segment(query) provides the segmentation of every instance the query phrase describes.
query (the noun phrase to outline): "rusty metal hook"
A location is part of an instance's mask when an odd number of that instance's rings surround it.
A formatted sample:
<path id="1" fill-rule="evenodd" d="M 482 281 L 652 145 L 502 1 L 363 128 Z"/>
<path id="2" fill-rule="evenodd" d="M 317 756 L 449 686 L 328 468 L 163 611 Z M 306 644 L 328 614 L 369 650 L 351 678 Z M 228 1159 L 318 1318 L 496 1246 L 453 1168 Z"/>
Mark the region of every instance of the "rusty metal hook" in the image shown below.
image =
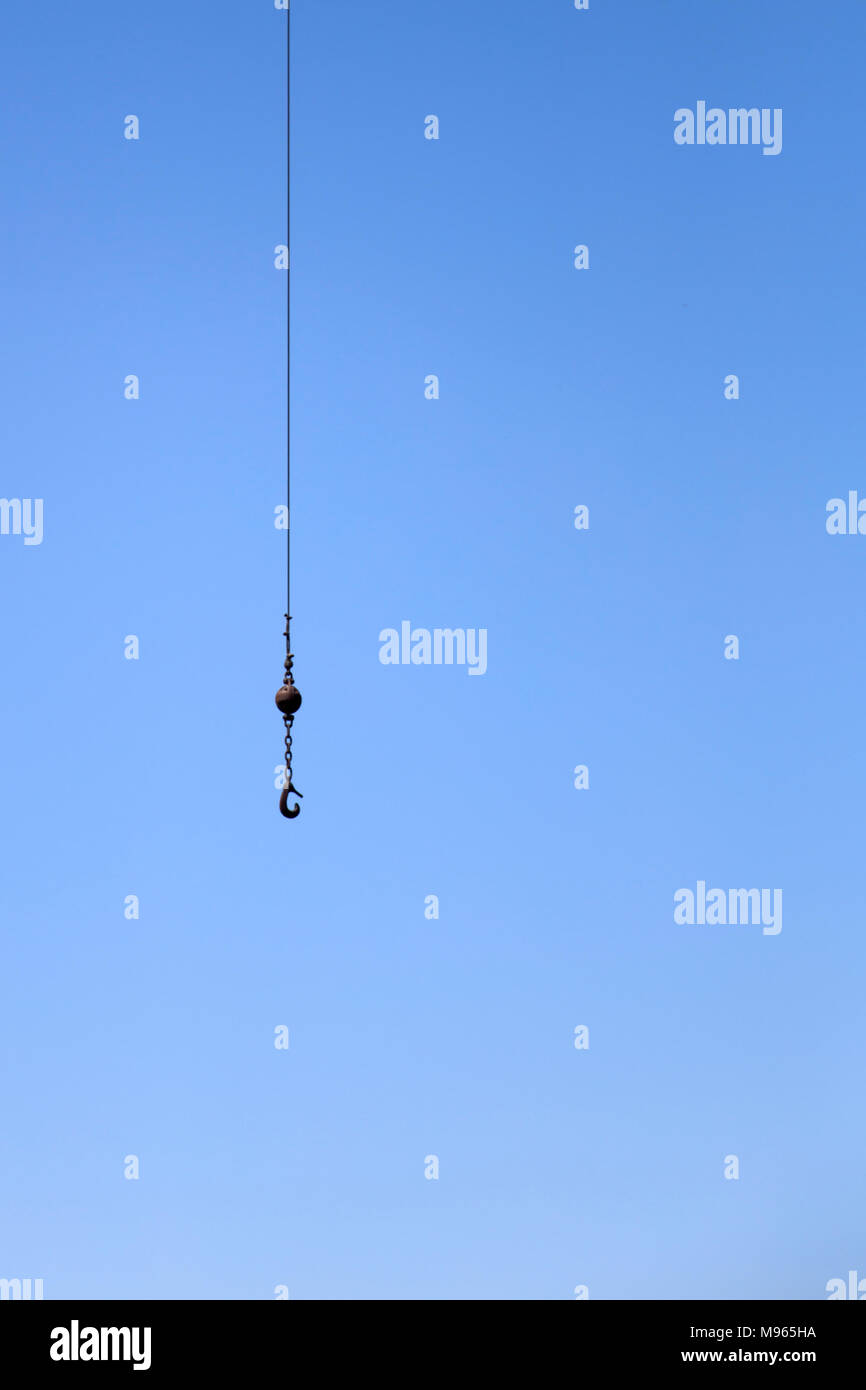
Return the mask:
<path id="1" fill-rule="evenodd" d="M 290 793 L 301 798 L 303 794 L 296 790 L 290 779 L 287 784 L 283 789 L 281 794 L 279 806 L 280 812 L 285 818 L 293 819 L 299 815 L 301 809 L 300 805 L 296 803 L 292 809 L 288 809 L 288 797 Z"/>

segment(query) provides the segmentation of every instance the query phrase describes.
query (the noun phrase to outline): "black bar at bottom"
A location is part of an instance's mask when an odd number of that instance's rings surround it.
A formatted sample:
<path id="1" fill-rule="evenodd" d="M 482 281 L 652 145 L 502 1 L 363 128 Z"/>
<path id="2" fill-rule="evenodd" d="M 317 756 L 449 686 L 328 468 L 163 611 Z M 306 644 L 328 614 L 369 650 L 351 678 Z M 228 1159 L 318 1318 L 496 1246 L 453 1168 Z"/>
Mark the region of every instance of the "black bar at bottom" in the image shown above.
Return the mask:
<path id="1" fill-rule="evenodd" d="M 438 1372 L 449 1379 L 472 1363 L 489 1376 L 500 1371 L 511 1381 L 534 1363 L 533 1385 L 560 1378 L 553 1365 L 612 1372 L 668 1373 L 671 1369 L 700 1373 L 701 1368 L 804 1367 L 819 1375 L 862 1369 L 866 1316 L 856 1308 L 832 1301 L 559 1302 L 452 1301 L 292 1301 L 92 1301 L 0 1302 L 0 1371 L 57 1377 L 130 1374 L 143 1384 L 192 1371 L 198 1388 L 240 1373 L 274 1373 L 303 1385 L 345 1370 L 353 1376 L 390 1373 L 414 1380 Z"/>

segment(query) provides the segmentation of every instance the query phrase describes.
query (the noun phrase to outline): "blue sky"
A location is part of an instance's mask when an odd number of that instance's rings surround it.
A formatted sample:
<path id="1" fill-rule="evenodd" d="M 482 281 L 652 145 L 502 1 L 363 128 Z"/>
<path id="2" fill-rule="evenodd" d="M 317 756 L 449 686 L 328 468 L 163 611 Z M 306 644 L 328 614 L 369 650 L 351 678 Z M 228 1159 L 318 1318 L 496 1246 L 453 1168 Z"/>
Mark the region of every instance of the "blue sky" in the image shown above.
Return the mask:
<path id="1" fill-rule="evenodd" d="M 482 1299 L 657 1298 L 823 1298 L 827 1280 L 865 1269 L 863 1069 L 863 537 L 827 535 L 826 501 L 865 487 L 861 4 L 595 0 L 581 13 L 567 0 L 295 1 L 293 11 L 293 524 L 295 673 L 305 701 L 295 725 L 295 772 L 304 812 L 290 825 L 277 814 L 284 543 L 272 520 L 284 490 L 284 280 L 272 252 L 284 239 L 284 16 L 269 3 L 92 3 L 82 13 L 56 3 L 8 12 L 0 131 L 5 159 L 3 497 L 45 499 L 43 544 L 1 535 L 4 751 L 0 1110 L 0 1277 L 43 1277 L 46 1297 L 273 1298 Z M 697 104 L 783 108 L 784 149 L 677 147 L 673 112 Z M 672 896 L 697 884 L 783 889 L 784 929 L 676 925 Z M 379 631 L 412 625 L 488 630 L 488 671 L 380 664 Z M 590 530 L 573 529 L 575 505 L 590 507 Z M 122 138 L 127 114 L 140 116 L 140 140 Z M 589 270 L 573 269 L 574 245 L 589 246 Z M 123 399 L 127 374 L 140 376 L 140 400 Z M 723 659 L 727 634 L 740 637 L 740 660 Z M 124 659 L 126 635 L 140 637 L 140 660 Z"/>

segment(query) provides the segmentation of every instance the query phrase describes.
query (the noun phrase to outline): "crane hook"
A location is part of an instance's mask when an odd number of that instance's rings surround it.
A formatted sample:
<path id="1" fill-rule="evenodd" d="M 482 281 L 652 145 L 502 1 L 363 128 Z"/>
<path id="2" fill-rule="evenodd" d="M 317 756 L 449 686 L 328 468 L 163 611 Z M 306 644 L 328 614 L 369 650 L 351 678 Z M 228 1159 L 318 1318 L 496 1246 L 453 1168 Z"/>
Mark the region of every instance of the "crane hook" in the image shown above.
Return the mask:
<path id="1" fill-rule="evenodd" d="M 288 809 L 288 797 L 290 793 L 301 798 L 303 794 L 298 791 L 289 779 L 281 794 L 279 806 L 280 812 L 285 818 L 293 819 L 299 815 L 301 809 L 300 805 L 296 803 L 292 809 Z"/>

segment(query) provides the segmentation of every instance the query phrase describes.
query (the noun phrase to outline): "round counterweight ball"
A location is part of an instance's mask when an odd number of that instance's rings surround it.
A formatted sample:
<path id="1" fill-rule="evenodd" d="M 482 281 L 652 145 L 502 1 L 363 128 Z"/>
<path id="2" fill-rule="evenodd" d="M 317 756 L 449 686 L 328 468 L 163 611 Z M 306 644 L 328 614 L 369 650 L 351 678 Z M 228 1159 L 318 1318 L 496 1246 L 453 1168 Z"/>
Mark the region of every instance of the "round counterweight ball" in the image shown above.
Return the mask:
<path id="1" fill-rule="evenodd" d="M 302 704 L 302 698 L 300 692 L 292 683 L 286 683 L 276 692 L 275 701 L 277 707 L 283 715 L 294 715 Z"/>

